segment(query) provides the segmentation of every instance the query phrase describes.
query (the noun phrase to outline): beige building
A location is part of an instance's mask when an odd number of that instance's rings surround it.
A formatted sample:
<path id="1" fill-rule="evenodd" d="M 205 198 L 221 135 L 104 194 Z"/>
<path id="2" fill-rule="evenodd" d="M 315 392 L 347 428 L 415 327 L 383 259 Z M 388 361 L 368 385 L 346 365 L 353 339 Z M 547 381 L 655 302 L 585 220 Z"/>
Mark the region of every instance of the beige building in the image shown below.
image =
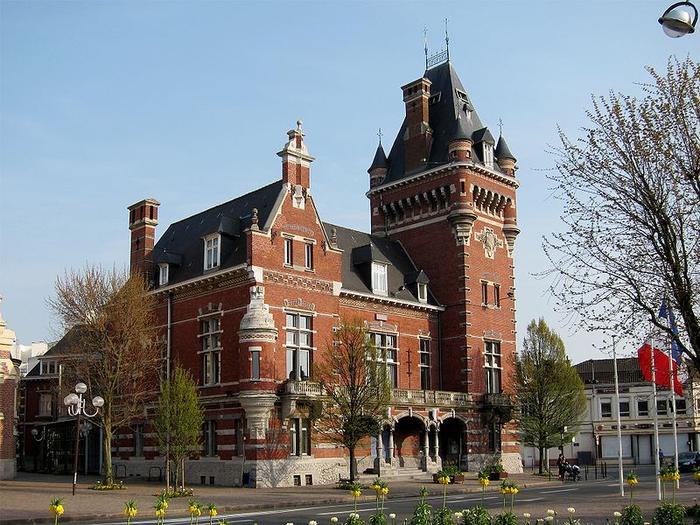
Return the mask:
<path id="1" fill-rule="evenodd" d="M 12 357 L 12 353 L 16 340 L 15 333 L 8 329 L 0 311 L 0 479 L 11 479 L 15 477 L 16 471 L 16 423 L 17 389 L 20 375 L 19 368 L 20 361 Z"/>

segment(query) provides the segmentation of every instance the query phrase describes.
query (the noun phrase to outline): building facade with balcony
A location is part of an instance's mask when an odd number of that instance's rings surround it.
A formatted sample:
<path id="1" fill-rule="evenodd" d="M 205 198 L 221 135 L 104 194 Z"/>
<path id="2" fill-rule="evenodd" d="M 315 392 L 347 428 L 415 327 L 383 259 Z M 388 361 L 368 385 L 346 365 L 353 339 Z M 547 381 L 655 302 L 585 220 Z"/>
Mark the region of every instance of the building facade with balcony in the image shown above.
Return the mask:
<path id="1" fill-rule="evenodd" d="M 657 413 L 659 428 L 659 447 L 666 460 L 670 461 L 674 454 L 673 418 L 671 393 L 668 388 L 657 388 L 657 403 L 654 407 L 652 384 L 645 381 L 636 358 L 618 358 L 619 406 L 615 404 L 614 376 L 612 359 L 591 359 L 575 365 L 584 385 L 587 401 L 586 413 L 573 442 L 564 444 L 564 453 L 568 460 L 588 464 L 598 461 L 617 461 L 618 456 L 617 415 L 619 410 L 621 425 L 623 462 L 637 466 L 654 464 L 654 409 Z M 683 397 L 676 396 L 676 433 L 679 452 L 700 450 L 700 381 L 690 378 L 685 381 Z M 537 451 L 529 447 L 523 447 L 523 457 L 526 468 L 537 463 Z M 556 448 L 549 451 L 550 458 L 555 459 L 560 451 Z"/>
<path id="2" fill-rule="evenodd" d="M 186 472 L 190 483 L 260 486 L 304 485 L 334 482 L 348 474 L 347 451 L 324 439 L 313 427 L 324 398 L 313 377 L 313 362 L 329 349 L 333 328 L 347 318 L 363 321 L 392 383 L 392 400 L 381 431 L 357 449 L 358 471 L 386 475 L 406 468 L 431 472 L 451 463 L 473 471 L 498 453 L 508 471 L 522 470 L 517 430 L 510 411 L 515 353 L 514 242 L 517 235 L 515 159 L 501 136 L 497 143 L 479 118 L 451 62 L 437 60 L 417 80 L 402 87 L 406 114 L 387 157 L 380 142 L 369 170 L 370 234 L 322 221 L 312 191 L 310 166 L 314 159 L 307 148 L 301 121 L 291 130 L 281 151 L 282 177 L 273 183 L 170 225 L 157 239 L 159 202 L 149 197 L 129 207 L 131 270 L 148 276 L 158 303 L 157 313 L 165 344 L 164 367 L 184 366 L 197 378 L 205 415 L 201 451 L 189 460 Z M 148 407 L 142 419 L 118 432 L 113 450 L 116 473 L 144 477 L 162 465 L 152 425 L 153 407 Z"/>

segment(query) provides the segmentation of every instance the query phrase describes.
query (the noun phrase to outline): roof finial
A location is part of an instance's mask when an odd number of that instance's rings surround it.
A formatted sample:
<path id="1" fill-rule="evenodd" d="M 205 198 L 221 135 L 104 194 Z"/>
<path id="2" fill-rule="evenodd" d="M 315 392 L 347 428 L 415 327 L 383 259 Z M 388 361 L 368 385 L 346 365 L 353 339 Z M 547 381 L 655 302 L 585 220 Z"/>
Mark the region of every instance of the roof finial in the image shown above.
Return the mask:
<path id="1" fill-rule="evenodd" d="M 427 26 L 424 26 L 424 31 L 423 29 L 424 37 L 424 50 L 426 65 L 426 71 L 428 68 L 428 39 L 427 37 L 428 33 Z"/>
<path id="2" fill-rule="evenodd" d="M 503 126 L 503 122 L 501 118 L 500 117 L 498 122 L 499 128 L 499 136 L 502 136 L 503 132 L 502 134 Z"/>
<path id="3" fill-rule="evenodd" d="M 444 18 L 445 26 L 445 35 L 446 49 L 447 59 L 449 62 L 449 43 L 448 22 L 448 18 Z"/>
<path id="4" fill-rule="evenodd" d="M 382 143 L 382 139 L 383 135 L 382 130 L 380 127 L 377 134 L 379 138 L 379 144 L 381 147 Z"/>

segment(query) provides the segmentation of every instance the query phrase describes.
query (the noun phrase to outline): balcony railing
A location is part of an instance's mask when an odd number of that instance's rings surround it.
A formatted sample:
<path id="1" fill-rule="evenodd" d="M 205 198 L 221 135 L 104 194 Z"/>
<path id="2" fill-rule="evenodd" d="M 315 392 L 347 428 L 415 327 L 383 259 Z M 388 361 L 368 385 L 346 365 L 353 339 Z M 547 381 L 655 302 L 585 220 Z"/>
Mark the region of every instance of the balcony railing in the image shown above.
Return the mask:
<path id="1" fill-rule="evenodd" d="M 323 395 L 323 390 L 320 384 L 312 381 L 298 381 L 290 380 L 285 383 L 284 393 L 289 394 L 311 396 L 319 396 Z"/>
<path id="2" fill-rule="evenodd" d="M 471 397 L 468 393 L 444 391 L 420 390 L 394 389 L 392 392 L 392 402 L 395 403 L 412 405 L 451 406 L 467 406 L 471 401 Z"/>
<path id="3" fill-rule="evenodd" d="M 485 407 L 504 408 L 508 408 L 512 406 L 512 400 L 510 395 L 503 393 L 485 393 L 483 399 L 483 403 Z"/>

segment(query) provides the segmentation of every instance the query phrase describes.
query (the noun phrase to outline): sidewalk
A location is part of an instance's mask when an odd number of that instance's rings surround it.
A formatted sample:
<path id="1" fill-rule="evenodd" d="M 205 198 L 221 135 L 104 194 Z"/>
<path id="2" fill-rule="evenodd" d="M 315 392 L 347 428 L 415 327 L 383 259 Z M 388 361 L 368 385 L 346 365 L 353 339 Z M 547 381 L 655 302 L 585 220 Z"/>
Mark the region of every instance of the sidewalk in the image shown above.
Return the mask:
<path id="1" fill-rule="evenodd" d="M 16 480 L 0 482 L 0 524 L 7 525 L 26 523 L 54 523 L 48 508 L 50 499 L 55 496 L 64 498 L 65 513 L 62 518 L 62 522 L 96 519 L 118 520 L 123 519 L 122 509 L 126 500 L 135 500 L 139 509 L 139 517 L 153 517 L 152 511 L 156 493 L 164 489 L 162 484 L 126 480 L 124 490 L 99 492 L 88 489 L 98 479 L 81 477 L 75 497 L 71 495 L 72 477 L 23 473 L 19 473 Z M 216 504 L 220 512 L 263 510 L 326 504 L 340 504 L 351 503 L 352 499 L 348 492 L 328 485 L 322 486 L 290 487 L 271 489 L 256 489 L 194 485 L 195 498 L 205 505 L 211 502 Z M 390 498 L 417 497 L 421 487 L 425 486 L 432 495 L 442 494 L 442 486 L 433 483 L 431 477 L 427 476 L 423 479 L 410 479 L 390 482 Z M 559 482 L 527 474 L 510 476 L 521 486 L 555 485 Z M 475 479 L 466 479 L 464 484 L 447 486 L 448 494 L 457 494 L 482 491 Z M 170 501 L 168 517 L 186 517 L 188 498 L 175 498 Z M 370 503 L 375 502 L 372 491 L 364 490 L 361 500 Z M 362 483 L 371 482 L 372 478 L 363 476 Z M 494 491 L 496 482 L 487 491 Z"/>

